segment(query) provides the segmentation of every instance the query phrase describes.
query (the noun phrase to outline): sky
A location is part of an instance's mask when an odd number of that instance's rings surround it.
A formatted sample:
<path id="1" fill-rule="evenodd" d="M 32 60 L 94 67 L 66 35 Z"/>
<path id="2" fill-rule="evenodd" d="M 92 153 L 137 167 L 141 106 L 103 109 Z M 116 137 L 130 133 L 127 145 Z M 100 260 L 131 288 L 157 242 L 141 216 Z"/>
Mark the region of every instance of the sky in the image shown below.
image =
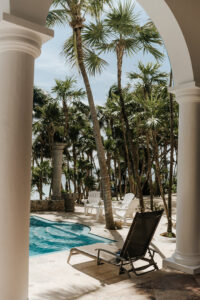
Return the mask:
<path id="1" fill-rule="evenodd" d="M 84 88 L 84 84 L 80 75 L 75 68 L 71 69 L 69 65 L 65 63 L 65 59 L 61 54 L 62 48 L 65 41 L 71 34 L 71 28 L 62 26 L 54 27 L 55 37 L 51 40 L 42 46 L 42 53 L 40 57 L 36 60 L 35 67 L 35 73 L 34 82 L 35 86 L 43 89 L 48 92 L 51 92 L 52 87 L 55 85 L 55 79 L 65 80 L 66 76 L 76 76 L 78 83 L 78 87 Z M 105 103 L 109 89 L 111 86 L 117 82 L 117 69 L 116 58 L 114 54 L 110 54 L 103 57 L 108 61 L 108 65 L 103 72 L 99 75 L 90 78 L 90 81 L 94 97 L 95 105 L 102 105 Z M 123 70 L 123 76 L 122 83 L 124 87 L 128 81 L 126 77 L 126 72 L 137 71 L 137 66 L 139 61 L 142 61 L 144 63 L 150 62 L 154 60 L 151 55 L 143 55 L 143 53 L 139 53 L 131 57 L 127 57 L 124 59 Z M 145 23 L 148 19 L 148 17 L 142 8 L 136 2 L 135 11 L 140 13 L 140 20 L 141 24 Z M 165 71 L 169 73 L 170 70 L 170 66 L 165 49 L 163 48 L 162 50 L 165 54 L 165 58 L 162 64 L 161 70 Z"/>

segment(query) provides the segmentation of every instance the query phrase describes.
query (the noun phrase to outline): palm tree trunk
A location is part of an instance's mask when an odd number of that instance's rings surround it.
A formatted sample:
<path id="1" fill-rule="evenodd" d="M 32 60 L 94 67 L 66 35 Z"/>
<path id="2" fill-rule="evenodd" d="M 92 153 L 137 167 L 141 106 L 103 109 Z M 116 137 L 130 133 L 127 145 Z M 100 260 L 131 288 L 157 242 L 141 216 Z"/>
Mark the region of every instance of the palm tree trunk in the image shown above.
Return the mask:
<path id="1" fill-rule="evenodd" d="M 110 151 L 107 151 L 107 165 L 109 177 L 111 178 L 111 158 Z"/>
<path id="2" fill-rule="evenodd" d="M 174 129 L 173 131 L 174 125 L 174 113 L 173 100 L 173 96 L 174 95 L 170 94 L 170 145 L 171 149 L 170 156 L 170 163 L 169 180 L 168 199 L 168 225 L 167 232 L 170 234 L 172 234 L 172 193 L 173 177 L 173 173 L 174 155 Z M 171 70 L 170 77 L 170 86 L 172 86 L 172 72 Z"/>
<path id="3" fill-rule="evenodd" d="M 148 173 L 148 177 L 150 193 L 150 207 L 153 212 L 153 201 L 154 195 L 153 190 L 152 173 L 151 168 L 152 170 L 152 164 L 150 150 L 149 144 L 150 145 L 149 137 L 148 132 L 146 136 L 147 146 L 147 161 Z"/>
<path id="4" fill-rule="evenodd" d="M 105 211 L 106 227 L 108 229 L 115 229 L 112 211 L 112 202 L 110 184 L 110 180 L 107 168 L 106 162 L 105 153 L 100 132 L 100 128 L 94 103 L 93 95 L 91 89 L 87 73 L 85 67 L 83 59 L 83 49 L 82 44 L 81 27 L 76 27 L 78 28 L 74 28 L 75 36 L 76 36 L 77 54 L 79 66 L 84 82 L 87 94 L 92 119 L 93 123 L 93 128 L 96 145 L 97 149 L 97 153 L 99 162 L 101 175 L 104 200 Z"/>
<path id="5" fill-rule="evenodd" d="M 51 198 L 52 186 L 52 175 L 51 178 L 49 190 L 49 200 Z"/>
<path id="6" fill-rule="evenodd" d="M 158 146 L 156 138 L 156 133 L 154 132 L 152 132 L 153 142 L 154 153 L 155 163 L 155 167 L 156 175 L 159 187 L 160 193 L 163 201 L 165 212 L 168 220 L 168 210 L 167 203 L 165 197 L 164 190 L 162 184 L 160 168 L 159 159 Z"/>
<path id="7" fill-rule="evenodd" d="M 76 170 L 76 165 L 77 161 L 76 150 L 74 145 L 74 143 L 72 147 L 73 157 L 73 167 L 74 183 L 73 181 L 74 185 L 74 194 L 76 194 L 77 190 L 77 181 L 75 180 L 77 180 L 76 176 L 77 178 L 76 173 L 77 173 Z"/>
<path id="8" fill-rule="evenodd" d="M 120 158 L 118 158 L 118 168 L 119 176 L 118 174 L 119 178 L 119 186 L 120 200 L 122 199 L 122 176 L 121 171 Z"/>
<path id="9" fill-rule="evenodd" d="M 131 165 L 128 149 L 126 134 L 125 129 L 124 120 L 122 116 L 121 120 L 121 124 L 123 135 L 124 143 L 124 147 L 126 156 L 128 172 L 129 181 L 130 187 L 130 191 L 131 193 L 135 193 L 134 179 L 133 175 L 133 171 L 131 167 Z"/>
<path id="10" fill-rule="evenodd" d="M 168 141 L 165 141 L 163 149 L 163 159 L 164 175 L 164 179 L 166 183 L 168 180 L 168 162 L 167 158 L 168 150 Z"/>
<path id="11" fill-rule="evenodd" d="M 37 189 L 38 187 L 38 191 L 40 198 L 40 200 L 43 200 L 43 187 L 42 182 L 43 181 L 39 180 L 38 186 Z"/>
<path id="12" fill-rule="evenodd" d="M 67 138 L 68 128 L 69 120 L 68 111 L 68 107 L 66 103 L 65 99 L 62 99 L 63 110 L 65 118 L 65 135 Z"/>
<path id="13" fill-rule="evenodd" d="M 90 157 L 90 162 L 91 166 L 90 175 L 92 178 L 93 174 L 93 152 L 91 152 Z"/>
<path id="14" fill-rule="evenodd" d="M 140 208 L 142 212 L 145 210 L 143 196 L 141 182 L 141 180 L 138 169 L 139 162 L 135 147 L 133 143 L 133 138 L 132 133 L 129 126 L 128 118 L 126 112 L 124 100 L 122 90 L 121 80 L 122 76 L 122 66 L 123 60 L 124 50 L 123 46 L 118 45 L 116 50 L 117 54 L 117 59 L 118 79 L 118 89 L 120 101 L 121 112 L 126 128 L 128 147 L 129 152 L 131 159 L 131 164 L 133 172 L 133 174 L 135 174 L 137 186 L 138 195 L 140 203 Z"/>
<path id="15" fill-rule="evenodd" d="M 116 163 L 117 164 L 115 155 L 113 159 L 114 163 L 114 183 L 115 187 L 114 187 L 116 194 L 116 198 L 118 201 L 118 187 L 117 182 L 118 184 L 117 173 L 117 167 Z"/>

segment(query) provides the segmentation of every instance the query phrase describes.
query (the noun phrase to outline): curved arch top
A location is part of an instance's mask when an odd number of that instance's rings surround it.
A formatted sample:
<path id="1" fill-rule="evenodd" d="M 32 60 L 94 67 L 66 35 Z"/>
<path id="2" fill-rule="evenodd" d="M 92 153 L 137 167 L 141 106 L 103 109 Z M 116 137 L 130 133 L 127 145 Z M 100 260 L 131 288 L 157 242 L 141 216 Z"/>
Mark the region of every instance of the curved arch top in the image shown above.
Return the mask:
<path id="1" fill-rule="evenodd" d="M 199 59 L 196 62 L 197 58 L 193 50 L 191 49 L 195 48 L 197 52 L 196 40 L 191 38 L 191 32 L 189 28 L 189 24 L 188 19 L 193 19 L 192 30 L 195 31 L 194 22 L 196 22 L 200 25 L 199 17 L 194 20 L 196 15 L 195 10 L 199 12 L 200 8 L 200 4 L 199 1 L 191 0 L 179 0 L 173 1 L 169 0 L 163 1 L 165 0 L 137 0 L 145 10 L 155 24 L 163 39 L 167 50 L 172 67 L 173 71 L 174 79 L 175 86 L 182 85 L 193 82 L 197 85 L 200 83 L 200 71 L 197 65 L 200 66 Z M 198 31 L 199 26 L 197 26 Z"/>

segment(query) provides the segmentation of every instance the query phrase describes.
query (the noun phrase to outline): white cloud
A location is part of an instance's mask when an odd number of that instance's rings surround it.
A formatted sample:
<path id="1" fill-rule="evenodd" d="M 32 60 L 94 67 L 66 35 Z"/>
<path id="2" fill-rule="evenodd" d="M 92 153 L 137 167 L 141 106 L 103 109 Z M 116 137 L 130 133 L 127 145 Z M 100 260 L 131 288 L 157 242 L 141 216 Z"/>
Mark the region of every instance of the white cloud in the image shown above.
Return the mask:
<path id="1" fill-rule="evenodd" d="M 70 71 L 69 66 L 65 63 L 64 59 L 52 53 L 47 53 L 45 52 L 36 62 L 35 66 L 36 70 L 49 72 L 53 72 L 52 71 L 57 73 L 60 74 L 64 73 L 65 74 Z"/>

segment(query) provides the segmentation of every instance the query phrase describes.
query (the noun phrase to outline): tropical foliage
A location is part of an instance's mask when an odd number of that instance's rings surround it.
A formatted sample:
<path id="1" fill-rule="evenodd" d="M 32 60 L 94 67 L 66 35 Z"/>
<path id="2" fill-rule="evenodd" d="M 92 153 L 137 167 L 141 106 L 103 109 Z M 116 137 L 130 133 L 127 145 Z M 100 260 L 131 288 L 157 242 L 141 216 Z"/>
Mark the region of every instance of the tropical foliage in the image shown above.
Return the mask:
<path id="1" fill-rule="evenodd" d="M 169 76 L 165 73 L 159 71 L 159 66 L 150 64 L 144 65 L 140 63 L 138 67 L 138 73 L 127 74 L 131 81 L 122 91 L 128 120 L 133 139 L 133 143 L 137 143 L 138 171 L 141 183 L 142 195 L 150 195 L 149 200 L 144 202 L 144 209 L 156 209 L 155 196 L 161 195 L 167 216 L 170 215 L 167 193 L 176 192 L 176 184 L 178 124 L 178 106 L 167 90 Z M 101 189 L 100 172 L 95 141 L 93 134 L 91 116 L 89 106 L 81 101 L 79 93 L 68 102 L 67 109 L 67 134 L 66 130 L 66 109 L 63 103 L 59 105 L 57 100 L 60 99 L 60 94 L 57 90 L 55 100 L 48 96 L 43 105 L 35 106 L 35 110 L 40 110 L 40 119 L 34 119 L 33 127 L 35 136 L 33 147 L 33 183 L 41 194 L 41 186 L 51 181 L 50 165 L 51 157 L 51 146 L 54 141 L 64 141 L 67 145 L 64 152 L 63 172 L 65 179 L 62 188 L 67 193 L 75 193 L 79 202 L 83 198 L 87 198 L 89 190 Z M 108 96 L 104 106 L 97 106 L 98 118 L 100 122 L 101 134 L 106 154 L 106 162 L 110 179 L 112 196 L 119 200 L 126 193 L 131 191 L 129 172 L 130 155 L 127 144 L 126 132 L 121 113 L 120 98 L 117 86 L 112 86 L 108 92 Z M 133 174 L 134 193 L 138 196 L 138 188 L 135 174 Z M 169 121 L 173 116 L 173 126 L 171 131 Z M 159 81 L 155 80 L 155 73 L 159 73 Z M 173 153 L 172 167 L 170 155 L 172 149 Z M 73 93 L 80 90 L 74 87 Z M 81 98 L 85 94 L 81 89 Z M 172 170 L 172 179 L 169 177 Z M 170 138 L 173 133 L 173 139 Z M 71 79 L 67 78 L 67 82 Z M 55 91 L 55 87 L 51 90 Z"/>
<path id="2" fill-rule="evenodd" d="M 113 4 L 108 0 L 90 1 L 54 0 L 47 19 L 47 25 L 52 26 L 57 24 L 68 25 L 71 29 L 71 35 L 67 39 L 63 47 L 63 54 L 67 63 L 73 67 L 77 67 L 82 77 L 85 86 L 85 90 L 78 88 L 76 77 L 68 77 L 64 80 L 56 79 L 51 95 L 37 88 L 34 89 L 33 127 L 34 138 L 32 171 L 33 175 L 32 185 L 38 190 L 41 200 L 43 195 L 43 184 L 50 184 L 49 196 L 51 192 L 52 172 L 52 145 L 56 142 L 61 142 L 66 144 L 63 157 L 63 172 L 65 179 L 62 185 L 63 192 L 76 194 L 78 203 L 83 198 L 87 197 L 89 191 L 95 189 L 101 189 L 105 207 L 106 227 L 110 229 L 114 228 L 112 212 L 112 196 L 121 199 L 125 192 L 134 192 L 140 200 L 140 210 L 151 209 L 156 209 L 155 196 L 161 195 L 168 222 L 168 232 L 172 233 L 171 206 L 171 195 L 176 189 L 178 118 L 178 106 L 175 102 L 173 96 L 168 93 L 168 85 L 172 85 L 172 77 L 161 70 L 161 62 L 164 55 L 160 52 L 162 41 L 154 25 L 150 21 L 141 25 L 132 2 L 126 1 Z M 104 106 L 95 106 L 92 89 L 90 83 L 90 75 L 98 75 L 103 69 L 107 67 L 106 56 L 110 51 L 115 55 L 117 68 L 116 77 L 116 84 L 110 87 Z M 140 62 L 137 69 L 125 75 L 123 63 L 126 56 L 132 56 L 133 60 L 141 52 L 151 54 L 154 62 L 144 64 Z M 122 80 L 125 76 L 130 81 L 126 86 L 122 87 Z M 88 105 L 83 102 L 83 98 L 88 99 Z M 149 195 L 149 201 L 145 200 L 144 195 Z"/>

